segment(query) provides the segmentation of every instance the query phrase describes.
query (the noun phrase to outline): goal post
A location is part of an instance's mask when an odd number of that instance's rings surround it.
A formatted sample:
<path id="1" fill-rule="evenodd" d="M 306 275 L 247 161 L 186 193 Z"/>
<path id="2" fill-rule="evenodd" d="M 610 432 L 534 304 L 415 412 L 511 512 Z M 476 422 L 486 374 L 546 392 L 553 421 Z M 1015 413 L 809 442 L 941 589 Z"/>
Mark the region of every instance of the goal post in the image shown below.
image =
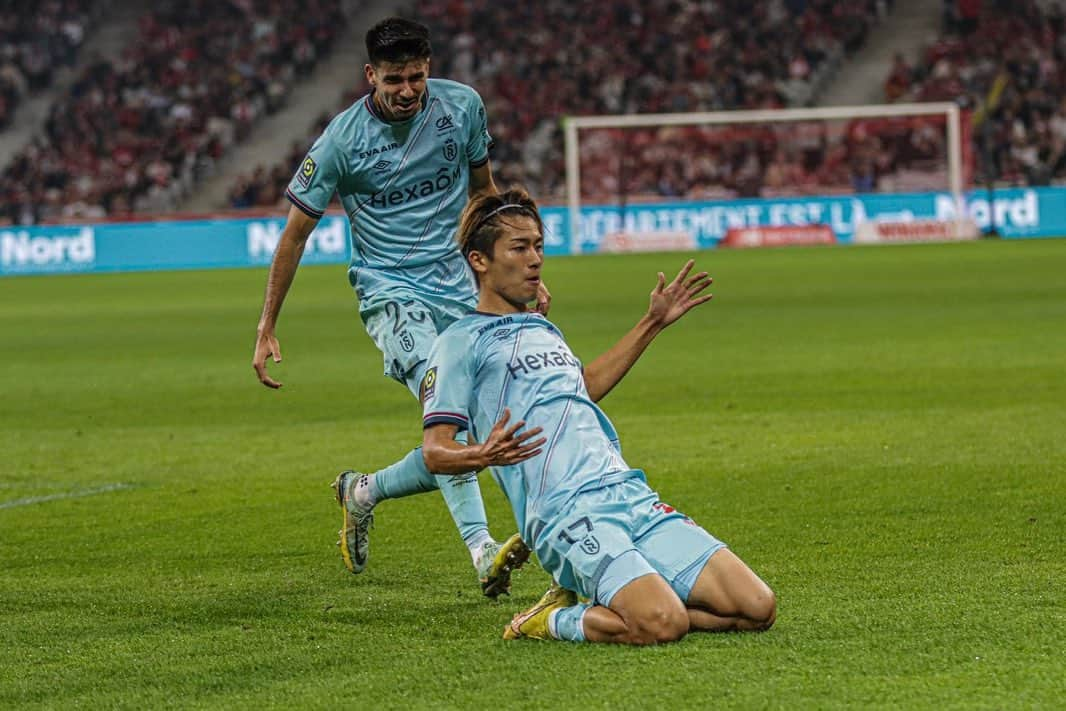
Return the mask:
<path id="1" fill-rule="evenodd" d="M 939 102 L 808 108 L 680 113 L 616 115 L 565 117 L 562 121 L 565 145 L 565 190 L 572 251 L 581 251 L 581 241 L 582 173 L 581 132 L 595 129 L 663 129 L 669 127 L 701 127 L 708 128 L 747 124 L 755 125 L 904 118 L 943 117 L 945 134 L 947 183 L 944 187 L 953 200 L 957 215 L 965 216 L 962 113 L 956 103 Z"/>

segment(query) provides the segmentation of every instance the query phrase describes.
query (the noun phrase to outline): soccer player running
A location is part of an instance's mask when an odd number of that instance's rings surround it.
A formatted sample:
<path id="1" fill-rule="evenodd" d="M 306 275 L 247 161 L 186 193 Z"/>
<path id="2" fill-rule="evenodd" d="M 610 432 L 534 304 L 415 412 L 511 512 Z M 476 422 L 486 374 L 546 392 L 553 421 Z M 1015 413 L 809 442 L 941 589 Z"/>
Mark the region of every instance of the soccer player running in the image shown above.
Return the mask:
<path id="1" fill-rule="evenodd" d="M 491 144 L 483 103 L 474 89 L 456 82 L 429 78 L 431 47 L 427 27 L 412 21 L 391 17 L 376 24 L 365 34 L 369 62 L 364 70 L 372 91 L 335 117 L 314 144 L 285 192 L 292 205 L 270 268 L 252 364 L 261 382 L 272 389 L 282 385 L 267 373 L 267 357 L 279 363 L 282 357 L 274 329 L 309 236 L 336 191 L 348 216 L 352 232 L 352 255 L 348 276 L 359 301 L 359 313 L 371 338 L 384 355 L 385 373 L 405 385 L 417 396 L 429 350 L 438 332 L 476 306 L 476 285 L 453 239 L 459 216 L 469 197 L 497 193 L 487 155 Z M 372 474 L 344 471 L 332 485 L 344 514 L 339 544 L 346 567 L 354 574 L 366 568 L 374 507 L 381 501 L 440 488 L 453 518 L 471 554 L 485 594 L 493 598 L 510 587 L 510 571 L 524 563 L 530 552 L 517 534 L 501 545 L 491 538 L 474 467 L 442 480 L 428 472 L 419 448 L 395 464 Z M 550 296 L 544 288 L 534 298 L 546 313 Z"/>
<path id="2" fill-rule="evenodd" d="M 458 241 L 480 284 L 478 310 L 454 323 L 439 336 L 431 354 L 422 387 L 424 418 L 423 451 L 430 471 L 459 472 L 489 466 L 507 494 L 523 537 L 558 583 L 529 611 L 516 615 L 503 637 L 646 644 L 678 640 L 691 630 L 765 630 L 775 622 L 776 600 L 770 588 L 721 542 L 662 500 L 647 484 L 644 473 L 629 466 L 622 457 L 615 428 L 595 403 L 617 384 L 659 332 L 711 297 L 702 294 L 711 282 L 705 271 L 690 277 L 691 260 L 668 285 L 660 272 L 648 309 L 637 325 L 603 355 L 582 367 L 557 328 L 543 316 L 526 308 L 540 284 L 543 255 L 543 226 L 533 199 L 519 189 L 473 199 L 462 216 Z M 456 433 L 469 430 L 469 444 L 455 441 Z"/>

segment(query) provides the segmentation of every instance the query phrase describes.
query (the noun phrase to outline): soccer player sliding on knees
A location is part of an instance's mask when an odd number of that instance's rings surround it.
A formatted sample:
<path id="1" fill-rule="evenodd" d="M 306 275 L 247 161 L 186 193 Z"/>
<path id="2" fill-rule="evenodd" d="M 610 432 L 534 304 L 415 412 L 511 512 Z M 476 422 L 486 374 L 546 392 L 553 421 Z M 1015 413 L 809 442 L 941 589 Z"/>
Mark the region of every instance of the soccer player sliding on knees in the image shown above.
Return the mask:
<path id="1" fill-rule="evenodd" d="M 456 321 L 437 338 L 430 355 L 422 385 L 424 420 L 423 454 L 430 472 L 459 472 L 489 466 L 508 497 L 523 538 L 557 583 L 530 609 L 515 616 L 503 637 L 646 644 L 678 640 L 690 631 L 765 630 L 775 622 L 776 604 L 772 590 L 722 543 L 677 510 L 661 501 L 641 472 L 624 461 L 614 426 L 596 403 L 617 384 L 661 331 L 712 297 L 703 293 L 712 281 L 704 271 L 691 276 L 692 260 L 668 283 L 660 272 L 646 315 L 606 353 L 583 367 L 555 325 L 527 307 L 538 291 L 543 263 L 543 226 L 535 202 L 521 189 L 473 199 L 462 215 L 458 243 L 479 283 L 478 310 Z M 471 433 L 467 444 L 455 439 L 461 430 Z"/>

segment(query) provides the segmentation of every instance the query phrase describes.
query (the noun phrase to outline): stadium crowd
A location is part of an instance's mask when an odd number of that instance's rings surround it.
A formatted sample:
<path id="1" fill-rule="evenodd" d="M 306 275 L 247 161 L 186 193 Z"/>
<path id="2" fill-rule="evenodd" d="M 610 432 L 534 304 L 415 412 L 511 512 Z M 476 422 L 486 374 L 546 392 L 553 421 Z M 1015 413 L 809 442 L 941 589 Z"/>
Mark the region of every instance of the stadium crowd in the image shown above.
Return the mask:
<path id="1" fill-rule="evenodd" d="M 338 0 L 314 0 L 294 6 L 265 0 L 228 3 L 195 0 L 157 3 L 140 18 L 138 37 L 115 63 L 100 61 L 81 72 L 68 93 L 54 104 L 42 132 L 8 165 L 0 179 L 0 203 L 6 208 L 0 219 L 22 224 L 61 219 L 130 216 L 133 212 L 170 210 L 198 178 L 209 172 L 233 142 L 241 140 L 258 118 L 279 108 L 297 79 L 308 73 L 329 48 L 345 20 Z"/>
<path id="2" fill-rule="evenodd" d="M 1066 14 L 1060 3 L 1031 0 L 949 0 L 945 4 L 944 31 L 926 51 L 922 60 L 913 67 L 899 56 L 885 82 L 885 96 L 888 101 L 954 101 L 972 111 L 976 148 L 977 180 L 980 184 L 990 180 L 1003 185 L 1039 185 L 1066 180 Z"/>
<path id="3" fill-rule="evenodd" d="M 17 0 L 0 6 L 0 131 L 9 126 L 17 106 L 28 93 L 49 87 L 58 68 L 73 65 L 78 51 L 100 10 L 101 3 L 88 0 L 47 0 L 43 2 Z"/>
<path id="4" fill-rule="evenodd" d="M 429 24 L 437 43 L 432 74 L 473 84 L 485 99 L 496 144 L 492 160 L 500 184 L 523 182 L 545 200 L 562 199 L 565 180 L 559 116 L 568 115 L 669 112 L 778 107 L 807 103 L 843 56 L 858 48 L 892 3 L 887 0 L 838 3 L 827 0 L 613 0 L 593 6 L 556 0 L 507 6 L 482 0 L 420 0 L 411 13 Z M 93 64 L 54 107 L 43 131 L 0 175 L 3 221 L 21 223 L 64 219 L 129 216 L 138 211 L 168 211 L 264 115 L 280 107 L 294 82 L 328 50 L 343 20 L 338 0 L 316 0 L 297 9 L 264 0 L 219 4 L 199 0 L 158 4 L 141 19 L 138 38 L 118 62 Z M 944 188 L 947 154 L 942 119 L 910 119 L 766 126 L 587 131 L 582 134 L 582 190 L 586 197 L 689 198 Z M 1011 184 L 1041 184 L 1066 178 L 1066 20 L 1058 5 L 1037 0 L 945 0 L 944 32 L 915 67 L 897 56 L 884 86 L 886 101 L 955 101 L 973 112 L 977 178 Z M 0 12 L 0 122 L 24 89 L 47 81 L 48 68 L 70 60 L 91 18 L 90 0 L 50 0 L 33 12 Z M 232 207 L 282 206 L 284 188 L 307 147 L 330 117 L 322 114 L 276 165 L 259 165 L 232 185 L 227 199 Z M 344 107 L 366 90 L 361 81 L 344 95 Z"/>
<path id="5" fill-rule="evenodd" d="M 438 54 L 436 72 L 475 85 L 484 95 L 498 147 L 492 158 L 503 183 L 521 180 L 543 197 L 561 197 L 564 186 L 560 116 L 569 115 L 676 112 L 768 108 L 807 103 L 826 74 L 847 53 L 859 48 L 887 5 L 870 0 L 842 4 L 828 0 L 718 0 L 712 3 L 692 0 L 618 0 L 596 6 L 556 0 L 501 10 L 493 3 L 424 0 L 418 8 L 439 37 L 451 38 Z M 604 165 L 586 152 L 584 160 L 589 165 Z M 656 169 L 640 165 L 635 172 Z M 598 184 L 591 175 L 588 190 Z"/>
<path id="6" fill-rule="evenodd" d="M 609 201 L 622 194 L 628 199 L 667 198 L 710 199 L 807 194 L 833 194 L 869 192 L 879 189 L 906 190 L 943 189 L 946 184 L 946 143 L 943 117 L 918 119 L 893 119 L 828 121 L 719 127 L 684 127 L 619 130 L 587 130 L 582 132 L 581 169 L 584 196 Z"/>
<path id="7" fill-rule="evenodd" d="M 522 181 L 543 199 L 561 199 L 565 185 L 560 117 L 567 115 L 674 112 L 746 108 L 773 108 L 806 103 L 844 55 L 857 49 L 891 4 L 890 0 L 863 0 L 847 4 L 824 0 L 644 0 L 616 0 L 594 4 L 557 0 L 513 5 L 478 0 L 420 0 L 411 14 L 429 25 L 436 45 L 431 73 L 475 86 L 484 98 L 495 143 L 492 163 L 501 185 Z M 299 159 L 242 176 L 230 192 L 232 206 L 267 205 L 282 192 L 299 161 Z M 640 185 L 660 184 L 672 191 L 676 176 L 649 177 L 650 166 L 636 168 Z M 610 171 L 592 147 L 584 152 L 584 163 Z M 604 182 L 592 174 L 587 184 L 590 191 L 601 190 Z"/>

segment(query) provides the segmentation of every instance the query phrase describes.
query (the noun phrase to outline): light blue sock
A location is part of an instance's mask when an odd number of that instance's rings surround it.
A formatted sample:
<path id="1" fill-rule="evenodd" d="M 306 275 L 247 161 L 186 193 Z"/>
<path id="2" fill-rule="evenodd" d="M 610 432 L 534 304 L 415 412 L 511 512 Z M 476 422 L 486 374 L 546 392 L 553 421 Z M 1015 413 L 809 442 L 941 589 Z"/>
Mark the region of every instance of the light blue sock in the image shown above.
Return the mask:
<path id="1" fill-rule="evenodd" d="M 373 504 L 385 499 L 399 498 L 440 488 L 440 479 L 429 472 L 425 465 L 420 446 L 410 452 L 398 462 L 375 473 L 370 477 L 371 487 L 370 496 Z"/>
<path id="2" fill-rule="evenodd" d="M 489 536 L 487 519 L 476 473 L 452 476 L 438 476 L 429 472 L 425 465 L 420 446 L 410 452 L 398 462 L 377 472 L 370 476 L 369 503 L 373 505 L 383 500 L 403 497 L 437 489 L 441 490 L 450 513 L 467 547 L 473 551 Z M 461 433 L 456 439 L 465 443 L 466 433 Z"/>
<path id="3" fill-rule="evenodd" d="M 592 602 L 586 602 L 557 610 L 552 612 L 549 618 L 549 630 L 553 637 L 560 640 L 578 642 L 585 642 L 586 638 L 583 629 L 583 619 L 587 610 L 592 607 Z"/>
<path id="4" fill-rule="evenodd" d="M 440 477 L 440 488 L 451 515 L 464 541 L 470 549 L 477 548 L 488 536 L 487 519 L 476 473 L 446 477 Z"/>
<path id="5" fill-rule="evenodd" d="M 464 541 L 471 550 L 478 548 L 488 535 L 487 518 L 476 472 L 462 475 L 438 477 L 440 488 L 451 515 Z M 467 440 L 467 432 L 459 432 L 455 440 L 464 444 Z"/>

